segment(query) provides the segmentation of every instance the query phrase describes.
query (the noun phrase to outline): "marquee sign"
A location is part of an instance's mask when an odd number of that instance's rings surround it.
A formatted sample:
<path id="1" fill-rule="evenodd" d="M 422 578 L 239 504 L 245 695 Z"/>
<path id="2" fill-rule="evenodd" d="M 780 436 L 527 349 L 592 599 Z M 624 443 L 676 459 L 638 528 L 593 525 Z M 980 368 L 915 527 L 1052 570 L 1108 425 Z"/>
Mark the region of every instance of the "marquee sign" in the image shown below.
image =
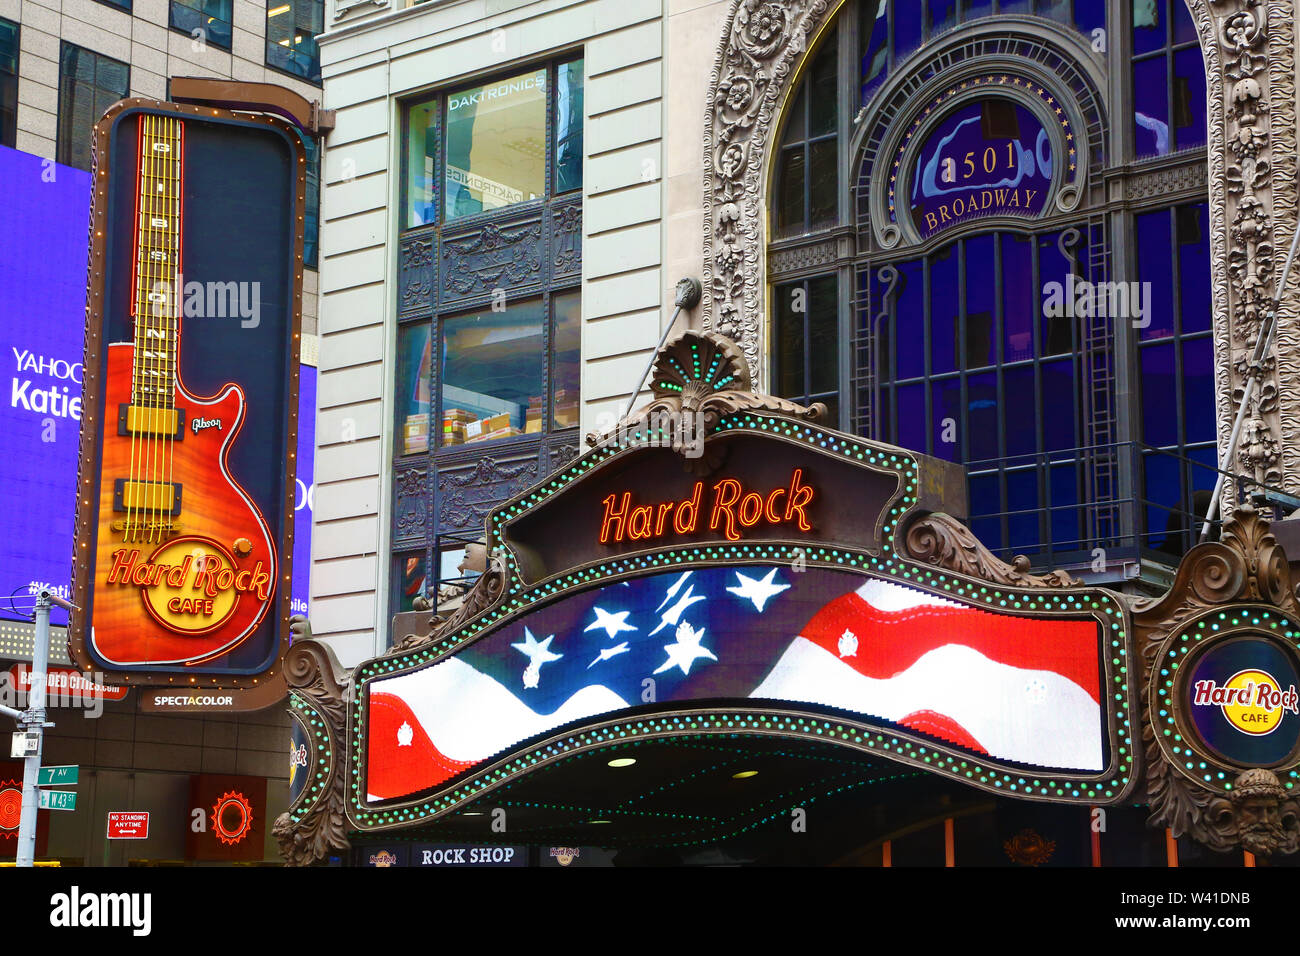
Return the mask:
<path id="1" fill-rule="evenodd" d="M 297 397 L 305 161 L 298 136 L 286 122 L 206 108 L 128 99 L 114 106 L 96 126 L 90 288 L 88 296 L 75 593 L 84 610 L 72 617 L 69 648 L 77 664 L 147 683 L 171 682 L 218 674 L 233 687 L 269 673 L 288 644 Z"/>
<path id="2" fill-rule="evenodd" d="M 1134 696 L 1121 668 L 1129 630 L 1127 607 L 1113 595 L 1058 576 L 1032 579 L 987 556 L 1008 584 L 935 565 L 940 540 L 962 526 L 931 512 L 965 510 L 953 465 L 827 429 L 816 421 L 822 410 L 750 393 L 742 354 L 721 336 L 688 332 L 660 353 L 653 382 L 658 399 L 573 462 L 491 513 L 486 524 L 490 566 L 459 611 L 427 635 L 415 635 L 350 674 L 345 728 L 329 715 L 335 676 L 306 677 L 322 658 L 308 646 L 290 668 L 295 709 L 326 729 L 333 768 L 318 789 L 311 785 L 276 827 L 289 855 L 342 808 L 350 831 L 380 831 L 438 818 L 497 785 L 573 754 L 635 740 L 686 734 L 751 734 L 830 742 L 868 759 L 894 761 L 1007 796 L 1091 804 L 1122 800 L 1135 782 L 1126 714 Z M 674 450 L 655 413 L 675 410 L 704 420 L 703 456 L 692 460 Z"/>

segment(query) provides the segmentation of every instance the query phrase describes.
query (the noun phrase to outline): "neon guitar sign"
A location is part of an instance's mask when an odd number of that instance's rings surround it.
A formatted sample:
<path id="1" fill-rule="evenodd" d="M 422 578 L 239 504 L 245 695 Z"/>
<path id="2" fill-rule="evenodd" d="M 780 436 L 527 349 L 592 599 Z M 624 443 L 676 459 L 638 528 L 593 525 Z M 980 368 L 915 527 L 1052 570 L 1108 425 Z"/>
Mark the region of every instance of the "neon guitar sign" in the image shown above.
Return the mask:
<path id="1" fill-rule="evenodd" d="M 184 206 L 184 124 L 174 116 L 141 114 L 138 119 L 138 186 L 135 197 L 132 302 L 133 341 L 108 345 L 103 401 L 104 417 L 98 486 L 99 519 L 95 534 L 94 604 L 91 611 L 89 641 L 109 665 L 196 664 L 230 652 L 254 633 L 273 605 L 278 564 L 275 540 L 261 511 L 229 470 L 228 457 L 247 415 L 244 391 L 230 383 L 208 398 L 190 393 L 178 376 L 181 328 L 177 297 L 182 265 Z"/>

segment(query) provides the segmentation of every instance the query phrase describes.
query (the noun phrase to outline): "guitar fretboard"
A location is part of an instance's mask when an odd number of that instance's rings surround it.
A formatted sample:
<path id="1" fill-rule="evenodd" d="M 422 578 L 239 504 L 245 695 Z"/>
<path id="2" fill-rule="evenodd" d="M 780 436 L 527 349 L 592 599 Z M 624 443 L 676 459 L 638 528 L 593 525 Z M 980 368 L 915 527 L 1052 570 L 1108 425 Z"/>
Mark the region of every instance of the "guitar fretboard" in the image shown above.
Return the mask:
<path id="1" fill-rule="evenodd" d="M 174 404 L 176 365 L 178 349 L 181 260 L 180 238 L 182 171 L 182 125 L 176 118 L 142 114 L 139 119 L 139 186 L 136 203 L 136 276 L 134 286 L 134 332 L 133 405 L 170 409 Z"/>

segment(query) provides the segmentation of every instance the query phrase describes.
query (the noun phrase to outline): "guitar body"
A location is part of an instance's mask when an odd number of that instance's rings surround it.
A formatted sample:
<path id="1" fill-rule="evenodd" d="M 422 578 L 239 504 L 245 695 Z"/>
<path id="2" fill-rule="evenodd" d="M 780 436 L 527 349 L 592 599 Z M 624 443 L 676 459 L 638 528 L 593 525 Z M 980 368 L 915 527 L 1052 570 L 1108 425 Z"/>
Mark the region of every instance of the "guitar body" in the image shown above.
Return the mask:
<path id="1" fill-rule="evenodd" d="M 127 342 L 108 346 L 93 577 L 95 594 L 88 638 L 101 660 L 113 666 L 196 664 L 227 653 L 252 635 L 271 609 L 276 595 L 278 563 L 274 539 L 264 517 L 229 471 L 228 456 L 245 417 L 244 395 L 237 385 L 228 385 L 211 399 L 192 396 L 175 377 L 172 408 L 132 409 L 132 381 L 137 347 Z"/>

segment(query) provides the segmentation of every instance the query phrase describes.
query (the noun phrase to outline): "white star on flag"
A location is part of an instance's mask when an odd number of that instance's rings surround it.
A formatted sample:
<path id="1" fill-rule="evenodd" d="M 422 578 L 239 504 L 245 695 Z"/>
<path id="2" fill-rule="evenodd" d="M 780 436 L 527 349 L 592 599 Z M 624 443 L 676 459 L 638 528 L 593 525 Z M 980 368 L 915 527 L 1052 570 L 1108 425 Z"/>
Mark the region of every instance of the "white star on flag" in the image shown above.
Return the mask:
<path id="1" fill-rule="evenodd" d="M 705 595 L 693 596 L 693 584 L 687 588 L 684 595 L 675 604 L 662 614 L 661 621 L 648 636 L 652 636 L 668 625 L 677 625 L 686 609 L 691 605 L 697 602 L 707 600 Z"/>
<path id="2" fill-rule="evenodd" d="M 595 659 L 589 664 L 587 669 L 590 669 L 598 663 L 612 658 L 618 655 L 629 651 L 629 644 L 625 641 L 611 648 L 602 648 Z"/>
<path id="3" fill-rule="evenodd" d="M 550 635 L 539 643 L 526 626 L 524 643 L 515 643 L 510 646 L 518 650 L 530 659 L 523 676 L 525 687 L 532 688 L 537 686 L 540 676 L 541 665 L 563 658 L 563 654 L 553 652 L 548 648 L 555 635 Z"/>
<path id="4" fill-rule="evenodd" d="M 741 598 L 751 600 L 756 610 L 762 613 L 766 603 L 770 598 L 792 586 L 787 584 L 774 584 L 773 581 L 778 569 L 774 568 L 762 579 L 751 578 L 738 571 L 734 572 L 740 582 L 738 586 L 728 587 L 727 591 L 736 595 Z"/>
<path id="5" fill-rule="evenodd" d="M 639 629 L 626 623 L 626 619 L 631 612 L 623 611 L 611 614 L 600 607 L 593 607 L 597 619 L 584 629 L 584 633 L 596 629 L 604 629 L 609 639 L 613 639 L 622 631 L 635 631 Z"/>
<path id="6" fill-rule="evenodd" d="M 677 642 L 663 647 L 668 656 L 664 664 L 652 673 L 659 674 L 675 666 L 679 667 L 684 675 L 688 675 L 693 661 L 699 658 L 705 658 L 716 661 L 719 659 L 710 651 L 700 645 L 705 632 L 704 627 L 697 631 L 687 622 L 682 622 L 676 629 Z"/>

